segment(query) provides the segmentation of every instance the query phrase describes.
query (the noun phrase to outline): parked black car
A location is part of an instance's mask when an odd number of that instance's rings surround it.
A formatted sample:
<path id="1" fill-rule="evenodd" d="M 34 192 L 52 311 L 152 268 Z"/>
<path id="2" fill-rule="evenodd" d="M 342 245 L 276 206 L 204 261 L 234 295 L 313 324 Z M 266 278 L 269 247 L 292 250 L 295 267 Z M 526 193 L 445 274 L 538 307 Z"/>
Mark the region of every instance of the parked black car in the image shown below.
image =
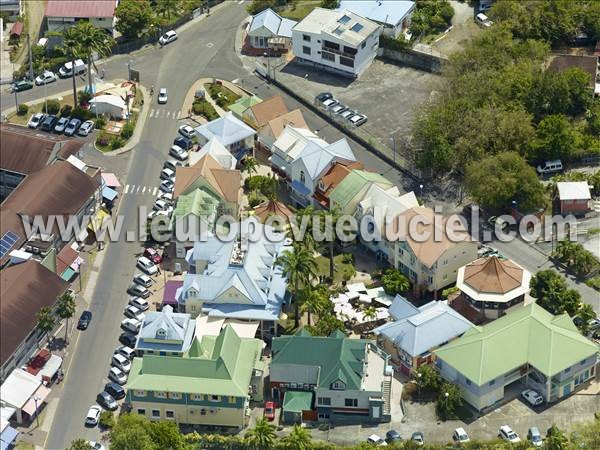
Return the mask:
<path id="1" fill-rule="evenodd" d="M 105 385 L 104 390 L 114 398 L 114 399 L 119 400 L 125 397 L 126 393 L 123 387 L 115 383 L 111 382 Z"/>
<path id="2" fill-rule="evenodd" d="M 124 345 L 129 347 L 134 348 L 136 343 L 137 337 L 134 333 L 125 332 L 121 334 L 119 338 L 119 342 Z"/>
<path id="3" fill-rule="evenodd" d="M 41 130 L 50 132 L 53 131 L 56 124 L 58 120 L 58 117 L 54 115 L 48 115 L 44 120 L 40 126 Z"/>
<path id="4" fill-rule="evenodd" d="M 189 150 L 191 149 L 193 145 L 193 141 L 190 139 L 186 137 L 182 136 L 178 136 L 173 142 L 174 142 L 174 144 L 184 149 L 185 150 Z"/>
<path id="5" fill-rule="evenodd" d="M 78 322 L 77 328 L 80 330 L 86 330 L 88 327 L 91 321 L 92 317 L 92 313 L 89 311 L 84 311 L 81 315 Z"/>
<path id="6" fill-rule="evenodd" d="M 110 410 L 112 411 L 117 409 L 118 405 L 115 399 L 108 393 L 104 391 L 100 393 L 99 393 L 96 400 L 99 405 L 104 407 L 105 409 Z"/>

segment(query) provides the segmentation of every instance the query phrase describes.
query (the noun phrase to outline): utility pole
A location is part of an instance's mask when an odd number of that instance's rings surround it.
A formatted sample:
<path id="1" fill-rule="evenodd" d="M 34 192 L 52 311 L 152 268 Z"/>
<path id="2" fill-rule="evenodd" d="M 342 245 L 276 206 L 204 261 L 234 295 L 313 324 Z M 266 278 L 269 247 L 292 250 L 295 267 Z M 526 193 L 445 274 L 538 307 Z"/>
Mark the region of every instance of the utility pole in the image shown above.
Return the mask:
<path id="1" fill-rule="evenodd" d="M 31 81 L 35 80 L 34 79 L 33 65 L 32 56 L 32 49 L 30 40 L 30 36 L 31 35 L 27 34 L 28 53 L 29 59 L 29 76 Z"/>
<path id="2" fill-rule="evenodd" d="M 18 111 L 18 103 L 17 94 L 17 90 L 18 89 L 14 88 L 15 102 L 15 111 Z"/>

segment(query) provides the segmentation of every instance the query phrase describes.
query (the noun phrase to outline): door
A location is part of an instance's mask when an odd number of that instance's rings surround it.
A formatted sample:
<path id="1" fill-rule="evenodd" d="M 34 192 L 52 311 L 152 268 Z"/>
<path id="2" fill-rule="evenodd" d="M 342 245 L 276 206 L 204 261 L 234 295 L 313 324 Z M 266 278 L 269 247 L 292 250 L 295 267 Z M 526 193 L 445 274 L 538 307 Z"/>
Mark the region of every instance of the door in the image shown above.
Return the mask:
<path id="1" fill-rule="evenodd" d="M 570 384 L 563 386 L 563 396 L 566 396 L 570 394 L 571 392 L 571 384 Z"/>
<path id="2" fill-rule="evenodd" d="M 372 407 L 372 417 L 375 419 L 379 419 L 381 415 L 381 410 L 380 406 L 376 406 Z"/>
<path id="3" fill-rule="evenodd" d="M 280 393 L 278 388 L 273 388 L 272 394 L 273 396 L 273 398 L 276 402 L 280 400 Z"/>

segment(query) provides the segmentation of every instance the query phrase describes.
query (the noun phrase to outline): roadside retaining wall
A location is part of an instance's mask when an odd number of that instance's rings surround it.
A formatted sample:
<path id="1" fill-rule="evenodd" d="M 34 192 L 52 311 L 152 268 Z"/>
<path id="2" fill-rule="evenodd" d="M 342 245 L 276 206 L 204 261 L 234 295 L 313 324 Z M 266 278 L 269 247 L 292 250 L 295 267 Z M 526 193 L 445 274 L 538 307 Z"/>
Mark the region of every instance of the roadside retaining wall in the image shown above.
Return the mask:
<path id="1" fill-rule="evenodd" d="M 378 57 L 383 60 L 402 64 L 416 69 L 423 70 L 434 73 L 441 73 L 443 66 L 447 61 L 447 58 L 440 54 L 429 53 L 415 49 L 392 50 L 392 49 L 381 47 L 378 52 Z"/>

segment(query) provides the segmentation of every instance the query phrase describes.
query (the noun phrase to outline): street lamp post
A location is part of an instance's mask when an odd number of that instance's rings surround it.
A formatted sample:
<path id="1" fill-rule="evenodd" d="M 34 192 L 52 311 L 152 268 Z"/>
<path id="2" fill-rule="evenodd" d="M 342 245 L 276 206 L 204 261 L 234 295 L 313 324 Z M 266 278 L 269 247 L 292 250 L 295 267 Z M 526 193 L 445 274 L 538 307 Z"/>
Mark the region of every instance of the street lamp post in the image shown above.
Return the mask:
<path id="1" fill-rule="evenodd" d="M 396 163 L 396 141 L 394 136 L 391 136 L 390 139 L 391 143 L 392 141 L 393 149 L 393 159 L 395 165 Z"/>
<path id="2" fill-rule="evenodd" d="M 38 429 L 39 427 L 39 422 L 38 405 L 38 401 L 42 399 L 38 398 L 40 397 L 34 396 L 34 400 L 36 411 L 35 410 L 36 418 L 36 423 Z"/>
<path id="3" fill-rule="evenodd" d="M 15 111 L 18 111 L 18 105 L 17 90 L 15 85 L 14 89 L 15 101 Z"/>
<path id="4" fill-rule="evenodd" d="M 44 82 L 44 95 L 45 109 L 45 113 L 48 114 L 47 105 L 47 84 L 48 83 Z"/>
<path id="5" fill-rule="evenodd" d="M 270 68 L 270 60 L 268 56 L 268 52 L 266 50 L 263 54 L 267 61 L 267 80 L 269 80 L 271 79 Z"/>
<path id="6" fill-rule="evenodd" d="M 418 387 L 418 402 L 421 403 L 421 381 L 422 375 L 421 373 L 417 373 L 417 377 L 418 379 L 417 383 Z"/>
<path id="7" fill-rule="evenodd" d="M 420 199 L 423 204 L 423 193 L 422 195 L 423 187 L 424 187 L 423 184 L 421 184 L 419 185 L 420 191 Z"/>

